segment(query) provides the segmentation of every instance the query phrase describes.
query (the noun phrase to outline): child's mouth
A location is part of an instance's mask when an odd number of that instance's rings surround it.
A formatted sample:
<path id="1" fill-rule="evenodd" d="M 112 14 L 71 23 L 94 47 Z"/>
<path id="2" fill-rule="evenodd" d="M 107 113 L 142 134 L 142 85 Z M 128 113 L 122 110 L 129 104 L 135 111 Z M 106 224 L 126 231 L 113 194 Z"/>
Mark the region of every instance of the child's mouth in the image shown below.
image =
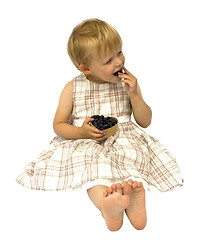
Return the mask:
<path id="1" fill-rule="evenodd" d="M 118 77 L 118 73 L 123 73 L 122 67 L 121 69 L 120 69 L 114 73 L 113 74 L 113 75 Z"/>

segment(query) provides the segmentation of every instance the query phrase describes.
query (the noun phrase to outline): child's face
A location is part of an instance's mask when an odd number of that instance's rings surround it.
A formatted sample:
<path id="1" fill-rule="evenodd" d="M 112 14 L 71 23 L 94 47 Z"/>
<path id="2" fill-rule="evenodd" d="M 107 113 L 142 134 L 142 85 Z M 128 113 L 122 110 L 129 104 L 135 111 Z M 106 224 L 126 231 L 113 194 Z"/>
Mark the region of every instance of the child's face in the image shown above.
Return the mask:
<path id="1" fill-rule="evenodd" d="M 114 73 L 122 69 L 124 65 L 125 59 L 121 48 L 117 48 L 112 52 L 106 51 L 106 54 L 103 50 L 99 56 L 96 50 L 92 53 L 92 59 L 89 68 L 90 69 L 89 74 L 86 74 L 86 77 L 90 80 L 97 83 L 105 83 L 107 82 L 116 83 L 120 82 L 121 79 L 116 75 Z"/>

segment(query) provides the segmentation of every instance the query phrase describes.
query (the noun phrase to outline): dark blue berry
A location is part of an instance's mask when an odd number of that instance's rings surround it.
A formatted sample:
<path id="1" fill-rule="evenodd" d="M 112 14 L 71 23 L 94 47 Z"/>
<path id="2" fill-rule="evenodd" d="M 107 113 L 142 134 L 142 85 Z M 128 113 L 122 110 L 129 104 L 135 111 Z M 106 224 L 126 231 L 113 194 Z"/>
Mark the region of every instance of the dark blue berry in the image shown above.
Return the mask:
<path id="1" fill-rule="evenodd" d="M 95 120 L 90 123 L 92 123 L 94 127 L 98 128 L 99 130 L 103 130 L 113 127 L 117 122 L 116 120 L 109 117 L 106 117 L 106 119 L 103 115 L 99 116 L 101 115 L 94 115 L 91 117 Z"/>

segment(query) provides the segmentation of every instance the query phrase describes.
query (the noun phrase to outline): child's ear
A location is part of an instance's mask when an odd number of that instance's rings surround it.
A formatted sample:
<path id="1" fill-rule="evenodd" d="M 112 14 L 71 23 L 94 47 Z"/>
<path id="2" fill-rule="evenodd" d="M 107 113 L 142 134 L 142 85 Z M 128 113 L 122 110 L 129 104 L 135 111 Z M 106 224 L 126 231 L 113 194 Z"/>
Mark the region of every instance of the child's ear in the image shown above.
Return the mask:
<path id="1" fill-rule="evenodd" d="M 79 66 L 79 70 L 83 73 L 86 74 L 90 74 L 91 72 L 90 68 L 88 67 L 84 64 L 80 64 Z"/>

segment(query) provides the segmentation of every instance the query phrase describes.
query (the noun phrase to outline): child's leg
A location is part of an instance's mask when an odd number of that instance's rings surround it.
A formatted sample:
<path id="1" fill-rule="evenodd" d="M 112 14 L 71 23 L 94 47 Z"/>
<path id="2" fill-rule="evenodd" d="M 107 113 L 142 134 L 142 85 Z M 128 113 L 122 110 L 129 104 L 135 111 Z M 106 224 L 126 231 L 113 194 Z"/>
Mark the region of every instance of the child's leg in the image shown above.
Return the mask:
<path id="1" fill-rule="evenodd" d="M 108 187 L 102 185 L 94 186 L 93 188 L 89 189 L 88 190 L 88 194 L 90 198 L 94 204 L 101 212 L 106 222 L 107 227 L 112 231 L 116 231 L 120 229 L 123 223 L 123 211 L 129 206 L 130 202 L 130 197 L 132 189 L 130 185 L 126 183 L 124 187 L 122 188 L 120 183 L 117 183 L 108 188 Z"/>
<path id="2" fill-rule="evenodd" d="M 130 205 L 126 209 L 125 211 L 131 223 L 136 229 L 141 230 L 146 226 L 147 218 L 145 204 L 145 190 L 141 182 L 133 182 L 131 179 L 127 182 L 132 188 L 132 192 L 131 196 Z M 122 186 L 127 183 L 125 182 L 124 183 L 123 181 Z"/>

